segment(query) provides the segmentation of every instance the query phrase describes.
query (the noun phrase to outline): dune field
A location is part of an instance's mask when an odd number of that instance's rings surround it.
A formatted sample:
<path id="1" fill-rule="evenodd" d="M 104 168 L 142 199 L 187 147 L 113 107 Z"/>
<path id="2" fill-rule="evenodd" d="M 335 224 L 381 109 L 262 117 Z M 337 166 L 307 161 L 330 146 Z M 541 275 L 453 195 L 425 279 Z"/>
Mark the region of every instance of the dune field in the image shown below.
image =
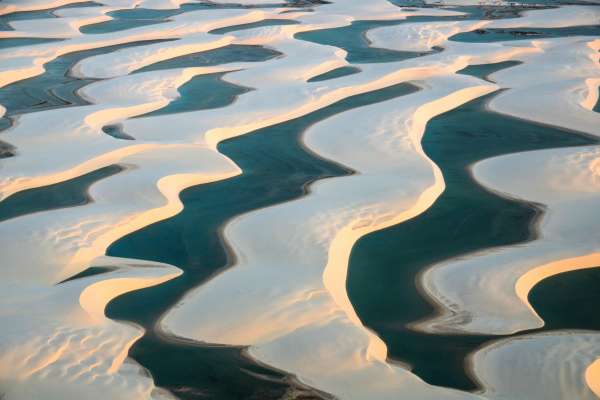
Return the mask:
<path id="1" fill-rule="evenodd" d="M 596 0 L 493 0 L 0 0 L 0 399 L 228 399 L 589 400 L 600 398 L 600 101 L 600 3 Z"/>

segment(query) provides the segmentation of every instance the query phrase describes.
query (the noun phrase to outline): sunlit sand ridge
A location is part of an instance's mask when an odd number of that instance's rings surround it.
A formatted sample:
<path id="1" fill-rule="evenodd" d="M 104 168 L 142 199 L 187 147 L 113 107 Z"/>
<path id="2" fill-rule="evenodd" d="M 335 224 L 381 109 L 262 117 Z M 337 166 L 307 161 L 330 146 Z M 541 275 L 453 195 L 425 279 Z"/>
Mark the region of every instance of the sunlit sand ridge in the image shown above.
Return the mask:
<path id="1" fill-rule="evenodd" d="M 236 265 L 190 293 L 160 323 L 165 334 L 211 343 L 251 346 L 249 352 L 257 360 L 296 375 L 301 381 L 340 398 L 499 398 L 516 390 L 530 398 L 545 398 L 526 383 L 513 386 L 497 367 L 506 353 L 524 359 L 522 370 L 534 363 L 545 379 L 574 375 L 567 383 L 555 378 L 556 394 L 589 396 L 597 389 L 597 334 L 577 332 L 575 343 L 555 334 L 499 343 L 474 354 L 472 368 L 485 390 L 479 395 L 427 385 L 403 366 L 387 362 L 385 343 L 363 326 L 346 295 L 346 270 L 351 246 L 364 234 L 410 219 L 427 209 L 444 189 L 443 172 L 424 155 L 420 143 L 428 119 L 501 87 L 514 88 L 497 96 L 489 107 L 498 112 L 595 134 L 600 121 L 592 110 L 599 83 L 598 40 L 581 37 L 490 43 L 449 42 L 451 35 L 480 28 L 555 27 L 598 24 L 597 8 L 577 6 L 530 12 L 522 18 L 493 21 L 418 22 L 376 29 L 366 35 L 374 47 L 424 52 L 441 45 L 445 51 L 397 62 L 357 64 L 362 72 L 328 81 L 307 83 L 310 78 L 349 64 L 343 50 L 294 38 L 297 33 L 344 26 L 356 20 L 400 20 L 410 15 L 459 16 L 459 12 L 435 8 L 406 11 L 385 1 L 363 2 L 347 0 L 282 14 L 282 8 L 194 10 L 170 17 L 168 22 L 109 33 L 86 35 L 79 32 L 80 26 L 110 20 L 109 11 L 139 6 L 157 9 L 177 8 L 183 1 L 109 1 L 104 6 L 58 10 L 58 18 L 15 21 L 2 38 L 31 37 L 60 38 L 64 41 L 4 49 L 1 53 L 0 82 L 3 86 L 44 72 L 43 64 L 69 52 L 143 40 L 169 39 L 173 41 L 137 46 L 84 59 L 70 72 L 76 76 L 101 79 L 77 92 L 92 104 L 19 115 L 1 138 L 16 148 L 16 156 L 1 160 L 0 199 L 30 188 L 61 182 L 115 163 L 125 169 L 92 185 L 86 205 L 20 216 L 0 223 L 0 235 L 5 273 L 2 285 L 2 344 L 0 348 L 0 393 L 10 398 L 169 398 L 126 354 L 143 329 L 104 318 L 104 306 L 119 294 L 164 282 L 181 274 L 177 268 L 159 263 L 103 257 L 108 246 L 120 237 L 181 211 L 180 192 L 187 187 L 226 179 L 244 172 L 216 150 L 218 142 L 309 113 L 346 98 L 412 80 L 421 90 L 391 100 L 339 114 L 309 128 L 303 142 L 318 155 L 353 169 L 357 174 L 313 183 L 301 199 L 239 216 L 225 226 L 223 235 L 237 258 Z M 525 245 L 478 257 L 436 267 L 422 281 L 431 296 L 448 299 L 466 289 L 475 294 L 467 301 L 460 296 L 452 302 L 472 316 L 471 325 L 454 326 L 451 316 L 422 325 L 422 329 L 511 332 L 542 324 L 527 300 L 527 293 L 537 281 L 562 271 L 596 266 L 598 244 L 593 238 L 599 177 L 596 147 L 512 155 L 482 162 L 473 170 L 477 178 L 490 189 L 545 204 L 551 212 L 543 221 L 541 238 Z M 225 108 L 143 117 L 180 96 L 177 90 L 196 76 L 225 72 L 224 81 L 248 89 Z M 261 45 L 283 54 L 265 61 L 131 73 L 155 63 L 230 45 Z M 498 85 L 454 73 L 468 65 L 498 62 L 517 59 L 524 64 L 493 75 Z M 271 19 L 294 19 L 298 24 L 233 31 L 222 35 L 208 33 L 214 29 Z M 61 6 L 69 1 L 10 2 L 0 14 Z M 588 348 L 590 357 L 574 357 L 575 368 L 563 369 L 539 347 L 554 348 L 565 357 Z M 58 283 L 92 266 L 115 268 L 105 273 Z M 102 127 L 118 124 L 133 141 L 119 140 L 104 134 Z M 243 1 L 247 4 L 269 4 L 273 1 Z M 483 267 L 502 264 L 492 272 Z"/>

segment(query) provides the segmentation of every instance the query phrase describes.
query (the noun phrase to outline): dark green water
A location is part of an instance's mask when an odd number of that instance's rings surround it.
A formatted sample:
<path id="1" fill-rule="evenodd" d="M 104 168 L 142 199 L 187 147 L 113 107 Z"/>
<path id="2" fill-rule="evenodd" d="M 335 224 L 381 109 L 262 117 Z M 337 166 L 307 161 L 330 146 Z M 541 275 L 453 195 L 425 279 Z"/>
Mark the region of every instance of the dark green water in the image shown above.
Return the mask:
<path id="1" fill-rule="evenodd" d="M 13 157 L 16 154 L 14 146 L 11 145 L 5 142 L 0 141 L 0 159 L 5 158 Z M 10 127 L 10 119 L 1 118 L 0 121 L 3 124 L 0 124 L 0 131 L 3 129 Z M 7 121 L 9 122 L 7 125 L 6 122 Z"/>
<path id="2" fill-rule="evenodd" d="M 236 9 L 269 8 L 283 7 L 294 8 L 312 5 L 317 5 L 321 2 L 315 1 L 289 1 L 277 4 L 255 5 L 247 5 L 237 4 L 234 2 L 221 4 L 208 2 L 189 3 L 181 4 L 180 7 L 173 9 L 151 9 L 140 7 L 130 9 L 118 10 L 107 13 L 114 20 L 93 24 L 87 25 L 81 28 L 81 33 L 92 34 L 105 33 L 119 31 L 141 26 L 156 24 L 166 22 L 172 17 L 181 14 L 193 11 L 205 10 L 208 11 L 218 9 Z M 0 28 L 2 21 L 0 18 Z"/>
<path id="3" fill-rule="evenodd" d="M 598 25 L 580 26 L 560 28 L 522 28 L 500 29 L 480 29 L 469 32 L 463 32 L 450 37 L 449 40 L 460 42 L 483 43 L 489 43 L 502 41 L 521 40 L 529 40 L 547 38 L 567 37 L 574 36 L 600 36 L 600 24 Z"/>
<path id="4" fill-rule="evenodd" d="M 474 76 L 485 80 L 493 83 L 489 76 L 495 72 L 515 66 L 522 63 L 518 61 L 506 61 L 497 63 L 474 65 L 470 65 L 456 73 L 467 75 Z"/>
<path id="5" fill-rule="evenodd" d="M 44 64 L 45 73 L 36 76 L 15 82 L 0 89 L 0 102 L 7 110 L 7 116 L 65 107 L 89 104 L 76 93 L 78 89 L 96 80 L 92 79 L 82 79 L 74 77 L 70 73 L 71 68 L 79 61 L 85 58 L 126 48 L 162 42 L 165 40 L 152 40 L 150 41 L 141 41 L 81 51 L 66 54 Z"/>
<path id="6" fill-rule="evenodd" d="M 186 3 L 175 9 L 167 9 L 161 10 L 149 9 L 141 7 L 124 10 L 119 10 L 106 13 L 114 19 L 108 21 L 82 26 L 79 30 L 85 34 L 98 34 L 121 31 L 138 27 L 163 23 L 169 21 L 171 17 L 188 12 L 202 10 L 208 11 L 216 9 L 249 8 L 270 8 L 274 5 L 262 6 L 245 6 L 233 3 L 229 4 L 219 4 L 206 2 L 204 3 Z"/>
<path id="7" fill-rule="evenodd" d="M 310 78 L 307 82 L 316 82 L 329 80 L 358 73 L 361 71 L 358 67 L 344 66 Z"/>
<path id="8" fill-rule="evenodd" d="M 251 90 L 251 89 L 230 83 L 222 79 L 225 73 L 216 73 L 212 74 L 200 75 L 195 76 L 189 81 L 177 89 L 180 96 L 169 103 L 167 106 L 142 116 L 149 116 L 164 115 L 206 109 L 210 109 L 224 107 L 234 102 L 237 97 Z"/>
<path id="9" fill-rule="evenodd" d="M 110 20 L 92 24 L 80 26 L 79 31 L 84 34 L 100 34 L 121 31 L 143 26 L 153 25 L 167 22 L 167 20 L 145 19 L 114 19 Z"/>
<path id="10" fill-rule="evenodd" d="M 242 349 L 185 343 L 174 343 L 157 336 L 154 326 L 158 318 L 178 301 L 185 292 L 203 283 L 217 272 L 229 267 L 234 260 L 222 242 L 219 232 L 226 222 L 243 213 L 297 198 L 306 194 L 307 185 L 319 179 L 350 174 L 349 170 L 321 159 L 306 150 L 300 142 L 300 135 L 312 124 L 343 111 L 404 95 L 416 91 L 414 86 L 403 84 L 349 98 L 302 117 L 220 143 L 219 151 L 236 162 L 244 172 L 241 176 L 218 182 L 192 187 L 182 192 L 180 197 L 185 207 L 180 214 L 137 231 L 117 241 L 108 250 L 109 255 L 159 261 L 175 265 L 184 270 L 183 276 L 158 286 L 127 294 L 112 301 L 107 308 L 109 318 L 132 321 L 146 327 L 147 334 L 134 345 L 130 352 L 132 357 L 150 370 L 158 385 L 167 388 L 183 399 L 215 398 L 222 399 L 277 399 L 289 390 L 299 391 L 301 387 L 283 373 L 256 364 L 244 358 Z M 315 398 L 323 396 L 309 389 L 305 398 Z M 148 243 L 161 243 L 149 247 Z"/>
<path id="11" fill-rule="evenodd" d="M 429 17 L 411 17 L 405 20 L 381 21 L 354 21 L 348 26 L 297 33 L 294 38 L 324 45 L 332 46 L 340 48 L 347 52 L 346 60 L 350 63 L 370 63 L 391 62 L 400 61 L 433 53 L 434 52 L 423 52 L 401 51 L 372 47 L 366 36 L 366 32 L 372 29 L 380 27 L 397 25 L 409 22 L 436 20 L 443 20 L 448 18 L 442 17 L 431 18 Z"/>
<path id="12" fill-rule="evenodd" d="M 135 138 L 134 138 L 123 131 L 123 128 L 121 124 L 117 124 L 113 125 L 109 125 L 102 127 L 102 131 L 108 135 L 113 137 L 117 139 L 126 140 L 135 140 Z"/>
<path id="13" fill-rule="evenodd" d="M 26 46 L 37 45 L 61 41 L 64 39 L 44 38 L 7 38 L 5 39 L 0 39 L 0 50 L 4 49 L 8 49 L 13 47 Z"/>
<path id="14" fill-rule="evenodd" d="M 435 46 L 432 51 L 426 52 L 399 51 L 389 49 L 372 47 L 366 35 L 369 30 L 381 27 L 412 23 L 438 21 L 453 21 L 483 19 L 497 19 L 518 17 L 522 11 L 532 8 L 528 6 L 501 7 L 475 6 L 450 7 L 449 9 L 465 13 L 463 16 L 412 16 L 401 20 L 379 21 L 371 21 L 367 20 L 355 21 L 346 26 L 299 33 L 295 35 L 296 39 L 304 40 L 319 44 L 332 46 L 344 49 L 347 53 L 346 60 L 351 63 L 372 63 L 400 61 L 430 54 L 444 50 Z M 402 6 L 403 1 L 392 1 L 395 5 Z"/>
<path id="15" fill-rule="evenodd" d="M 9 24 L 15 21 L 26 20 L 41 19 L 54 18 L 58 17 L 53 12 L 63 9 L 71 8 L 88 7 L 100 6 L 102 4 L 91 1 L 68 4 L 62 6 L 49 9 L 30 11 L 23 11 L 6 14 L 0 16 L 0 31 L 14 30 Z"/>
<path id="16" fill-rule="evenodd" d="M 64 280 L 58 283 L 59 284 L 65 283 L 71 281 L 84 278 L 93 276 L 109 272 L 114 271 L 118 268 L 115 267 L 90 267 L 83 271 Z"/>
<path id="17" fill-rule="evenodd" d="M 566 326 L 573 329 L 600 330 L 600 316 L 598 312 L 598 306 L 600 302 L 600 268 L 596 268 L 566 272 L 544 279 L 531 289 L 528 299 L 530 303 L 539 315 L 546 323 L 546 329 L 562 329 Z"/>
<path id="18" fill-rule="evenodd" d="M 470 174 L 469 166 L 482 159 L 509 153 L 548 148 L 587 145 L 598 142 L 582 135 L 507 117 L 486 110 L 484 106 L 491 95 L 468 103 L 433 119 L 428 123 L 422 143 L 425 153 L 442 169 L 447 188 L 430 209 L 413 219 L 361 238 L 352 250 L 348 274 L 347 287 L 350 299 L 363 323 L 375 331 L 388 345 L 389 357 L 412 365 L 415 373 L 429 383 L 471 391 L 476 388 L 464 370 L 464 358 L 472 351 L 493 338 L 492 336 L 429 335 L 407 329 L 407 324 L 423 319 L 433 313 L 434 309 L 419 293 L 416 282 L 419 273 L 435 263 L 482 250 L 521 243 L 532 239 L 531 225 L 539 216 L 542 210 L 538 205 L 500 197 L 477 184 Z M 484 76 L 489 72 L 485 69 L 480 69 Z"/>
<path id="19" fill-rule="evenodd" d="M 1 221 L 36 212 L 83 205 L 91 201 L 88 192 L 89 187 L 100 180 L 118 173 L 124 169 L 120 166 L 116 165 L 111 165 L 78 177 L 51 185 L 24 190 L 16 193 L 0 201 L 0 221 Z"/>
<path id="20" fill-rule="evenodd" d="M 173 58 L 152 64 L 135 71 L 136 73 L 141 72 L 162 70 L 166 69 L 211 66 L 227 63 L 242 62 L 259 62 L 282 56 L 282 53 L 257 45 L 228 45 L 220 48 L 194 53 Z"/>
<path id="21" fill-rule="evenodd" d="M 250 23 L 237 25 L 216 29 L 209 32 L 209 33 L 214 34 L 225 34 L 230 32 L 239 31 L 263 27 L 275 26 L 292 25 L 298 24 L 298 22 L 293 20 L 281 19 L 266 19 L 261 21 Z"/>

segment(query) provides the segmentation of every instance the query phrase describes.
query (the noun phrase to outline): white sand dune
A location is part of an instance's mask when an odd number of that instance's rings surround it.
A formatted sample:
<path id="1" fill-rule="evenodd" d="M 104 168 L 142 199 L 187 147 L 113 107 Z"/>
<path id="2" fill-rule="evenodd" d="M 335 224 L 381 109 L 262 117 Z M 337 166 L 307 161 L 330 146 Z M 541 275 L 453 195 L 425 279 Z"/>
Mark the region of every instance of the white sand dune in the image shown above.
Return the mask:
<path id="1" fill-rule="evenodd" d="M 131 359 L 127 359 L 127 349 L 144 333 L 140 327 L 112 321 L 103 316 L 104 305 L 111 299 L 122 293 L 158 284 L 179 275 L 180 271 L 170 266 L 147 262 L 100 257 L 92 262 L 89 266 L 116 267 L 115 271 L 76 280 L 55 286 L 43 282 L 3 280 L 0 314 L 3 322 L 0 352 L 0 383 L 4 397 L 12 399 L 51 399 L 80 398 L 93 399 L 170 398 L 169 394 L 155 388 L 151 377 Z M 7 243 L 3 236 L 2 243 Z"/>
<path id="2" fill-rule="evenodd" d="M 501 86 L 511 88 L 494 99 L 489 106 L 492 110 L 512 116 L 594 135 L 600 137 L 600 114 L 590 111 L 593 106 L 591 102 L 597 95 L 597 86 L 600 79 L 600 64 L 598 64 L 598 52 L 600 48 L 600 39 L 576 37 L 536 41 L 535 45 L 543 51 L 523 58 L 524 64 L 494 74 L 494 80 Z M 531 74 L 535 74 L 536 80 L 527 79 Z M 596 12 L 600 18 L 600 9 Z"/>
<path id="3" fill-rule="evenodd" d="M 78 76 L 103 79 L 79 91 L 92 105 L 19 115 L 14 127 L 2 133 L 2 140 L 17 147 L 17 156 L 0 161 L 0 199 L 25 189 L 63 181 L 114 163 L 125 166 L 125 171 L 95 183 L 90 190 L 91 204 L 27 215 L 0 222 L 0 242 L 4 271 L 0 298 L 0 389 L 9 399 L 54 398 L 124 399 L 169 398 L 135 362 L 126 358 L 127 350 L 143 333 L 141 328 L 105 319 L 104 306 L 119 294 L 175 278 L 181 272 L 174 266 L 104 257 L 107 246 L 122 236 L 181 211 L 178 193 L 189 186 L 225 179 L 243 172 L 215 149 L 220 141 L 310 113 L 342 99 L 408 81 L 417 81 L 422 91 L 338 115 L 311 127 L 304 137 L 306 145 L 320 155 L 355 169 L 359 174 L 313 183 L 307 197 L 238 217 L 225 227 L 225 235 L 239 260 L 235 266 L 187 295 L 183 303 L 166 315 L 161 326 L 167 333 L 202 341 L 249 346 L 253 358 L 297 375 L 302 381 L 345 399 L 396 399 L 403 396 L 433 399 L 499 398 L 493 393 L 509 393 L 496 366 L 500 353 L 485 350 L 475 356 L 475 372 L 487 387 L 482 395 L 430 386 L 401 366 L 387 362 L 385 344 L 359 322 L 345 291 L 346 266 L 352 244 L 364 234 L 401 222 L 426 210 L 445 187 L 439 169 L 424 155 L 419 142 L 429 118 L 497 89 L 496 85 L 454 73 L 468 65 L 517 59 L 523 65 L 494 75 L 501 87 L 515 87 L 490 104 L 494 110 L 524 118 L 568 125 L 592 134 L 598 118 L 590 116 L 598 84 L 597 63 L 598 40 L 575 38 L 488 44 L 450 43 L 447 38 L 457 32 L 486 27 L 547 27 L 597 23 L 596 8 L 575 6 L 527 13 L 525 18 L 490 22 L 418 23 L 382 28 L 367 35 L 373 46 L 401 50 L 422 51 L 441 44 L 445 51 L 401 62 L 360 65 L 361 73 L 322 82 L 306 83 L 311 77 L 348 64 L 344 50 L 294 39 L 297 32 L 345 26 L 356 20 L 392 20 L 414 15 L 458 15 L 442 8 L 403 10 L 384 0 L 367 2 L 340 0 L 305 11 L 281 14 L 281 9 L 196 10 L 172 17 L 168 22 L 105 34 L 83 35 L 78 27 L 109 19 L 108 11 L 138 6 L 165 10 L 185 2 L 179 0 L 109 1 L 103 7 L 61 9 L 57 18 L 14 22 L 0 37 L 58 37 L 65 41 L 0 50 L 0 87 L 44 72 L 43 64 L 70 52 L 144 40 L 175 39 L 169 42 L 128 48 L 82 60 L 72 72 Z M 555 212 L 545 222 L 544 235 L 556 232 L 556 239 L 536 242 L 530 253 L 510 248 L 508 254 L 539 257 L 524 267 L 519 259 L 499 277 L 481 269 L 481 282 L 500 282 L 497 295 L 515 309 L 493 322 L 507 331 L 541 323 L 524 298 L 532 283 L 568 264 L 557 261 L 575 257 L 594 257 L 593 222 L 597 189 L 596 148 L 584 148 L 516 155 L 514 165 L 527 164 L 527 188 L 510 186 L 505 159 L 485 161 L 474 170 L 478 178 L 494 189 L 542 202 Z M 165 106 L 178 96 L 177 89 L 196 75 L 228 71 L 225 80 L 251 89 L 226 108 L 130 119 Z M 153 63 L 231 44 L 262 45 L 281 52 L 284 56 L 261 62 L 127 74 Z M 258 28 L 218 35 L 208 33 L 214 29 L 269 19 L 293 18 L 300 24 Z M 55 7 L 76 1 L 30 0 L 3 2 L 0 14 Z M 592 358 L 578 358 L 577 373 L 586 375 L 591 388 L 599 368 Z M 102 126 L 118 123 L 137 141 L 119 141 L 101 132 Z M 91 266 L 112 266 L 117 270 L 55 285 Z M 494 317 L 503 304 L 496 299 L 473 298 L 483 307 Z M 549 372 L 557 359 L 536 356 Z M 588 347 L 574 343 L 561 345 L 566 353 Z M 544 86 L 522 79 L 522 74 L 535 74 Z M 451 283 L 439 290 L 448 295 L 457 287 Z M 272 4 L 263 0 L 243 0 L 243 4 Z M 538 98 L 547 111 L 541 116 L 535 104 Z M 591 265 L 593 260 L 576 258 L 576 265 Z M 532 388 L 520 387 L 523 392 L 541 398 Z M 535 354 L 536 347 L 527 345 L 522 354 Z M 560 247 L 538 256 L 560 241 Z"/>
<path id="4" fill-rule="evenodd" d="M 560 400 L 565 399 L 594 400 L 598 398 L 597 375 L 587 367 L 600 357 L 600 334 L 592 331 L 554 331 L 550 333 L 529 335 L 500 341 L 484 348 L 473 356 L 472 362 L 478 377 L 486 389 L 483 395 L 491 399 L 538 400 Z M 588 383 L 595 385 L 596 393 L 589 387 Z"/>

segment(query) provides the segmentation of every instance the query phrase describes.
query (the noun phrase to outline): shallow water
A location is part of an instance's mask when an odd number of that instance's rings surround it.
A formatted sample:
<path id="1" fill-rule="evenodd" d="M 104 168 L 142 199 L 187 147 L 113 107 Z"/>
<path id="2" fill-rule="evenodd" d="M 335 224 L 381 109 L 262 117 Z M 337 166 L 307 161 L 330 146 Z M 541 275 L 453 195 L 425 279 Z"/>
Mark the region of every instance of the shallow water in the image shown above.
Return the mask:
<path id="1" fill-rule="evenodd" d="M 474 31 L 460 33 L 449 38 L 449 40 L 460 42 L 483 43 L 490 43 L 503 41 L 522 40 L 529 40 L 551 38 L 577 36 L 600 36 L 600 25 L 591 25 L 587 26 L 582 26 L 562 28 L 521 28 L 499 29 L 481 29 Z"/>
<path id="2" fill-rule="evenodd" d="M 485 80 L 489 82 L 494 82 L 490 79 L 490 75 L 498 71 L 522 64 L 518 61 L 506 61 L 497 63 L 487 64 L 471 65 L 457 72 L 457 73 L 467 75 L 474 76 Z"/>
<path id="3" fill-rule="evenodd" d="M 224 107 L 234 102 L 237 97 L 252 90 L 223 80 L 225 73 L 213 73 L 215 74 L 198 75 L 178 88 L 180 96 L 172 101 L 166 106 L 155 111 L 145 114 L 139 117 L 163 115 L 206 109 L 210 109 Z"/>
<path id="4" fill-rule="evenodd" d="M 78 30 L 84 34 L 101 34 L 126 30 L 144 26 L 153 25 L 167 22 L 167 20 L 145 19 L 114 19 L 98 23 L 81 26 Z"/>
<path id="5" fill-rule="evenodd" d="M 101 4 L 93 1 L 84 2 L 68 4 L 58 7 L 43 10 L 16 12 L 5 14 L 0 16 L 0 31 L 4 31 L 15 30 L 10 25 L 11 22 L 25 20 L 55 18 L 57 17 L 54 12 L 63 9 L 85 7 L 90 7 L 101 6 Z"/>
<path id="6" fill-rule="evenodd" d="M 38 45 L 43 44 L 61 41 L 63 39 L 45 38 L 7 38 L 5 39 L 0 39 L 0 50 L 4 50 L 9 49 L 14 47 Z"/>
<path id="7" fill-rule="evenodd" d="M 538 314 L 545 322 L 547 330 L 564 328 L 594 330 L 600 331 L 600 316 L 598 312 L 598 306 L 600 302 L 600 267 L 571 271 L 552 276 L 543 280 L 533 287 L 529 294 L 528 300 Z"/>
<path id="8" fill-rule="evenodd" d="M 118 173 L 123 170 L 123 167 L 116 165 L 112 165 L 91 172 L 81 176 L 54 184 L 25 190 L 16 193 L 0 201 L 0 221 L 1 221 L 36 212 L 83 205 L 91 201 L 87 192 L 90 186 L 100 180 Z"/>
<path id="9" fill-rule="evenodd" d="M 6 116 L 10 116 L 51 109 L 90 104 L 78 95 L 77 91 L 84 86 L 96 80 L 92 79 L 83 79 L 72 76 L 69 71 L 79 60 L 96 55 L 132 47 L 164 42 L 166 40 L 148 40 L 98 48 L 68 53 L 44 64 L 45 73 L 33 77 L 21 80 L 0 88 L 0 102 L 7 110 Z"/>
<path id="10" fill-rule="evenodd" d="M 400 61 L 429 54 L 433 52 L 422 52 L 400 51 L 382 48 L 371 47 L 369 40 L 366 38 L 365 33 L 369 30 L 380 27 L 391 26 L 407 23 L 407 21 L 434 21 L 448 19 L 445 17 L 411 17 L 405 20 L 381 21 L 354 21 L 349 26 L 297 33 L 294 37 L 297 39 L 304 40 L 318 44 L 332 46 L 343 49 L 347 52 L 346 60 L 350 63 L 376 63 Z"/>
<path id="11" fill-rule="evenodd" d="M 264 27 L 294 25 L 299 23 L 293 20 L 279 19 L 266 19 L 261 21 L 250 23 L 238 25 L 231 26 L 217 29 L 211 31 L 208 33 L 215 34 L 224 34 L 232 32 L 240 31 Z"/>
<path id="12" fill-rule="evenodd" d="M 322 74 L 313 77 L 307 80 L 307 82 L 316 82 L 329 80 L 353 74 L 360 73 L 361 70 L 358 68 L 350 66 L 345 66 L 343 67 L 337 68 Z"/>
<path id="13" fill-rule="evenodd" d="M 280 52 L 257 45 L 228 45 L 223 47 L 176 57 L 146 66 L 135 71 L 136 73 L 141 72 L 162 70 L 167 69 L 196 67 L 211 66 L 228 63 L 243 62 L 256 62 L 265 61 L 276 57 L 283 56 Z"/>

